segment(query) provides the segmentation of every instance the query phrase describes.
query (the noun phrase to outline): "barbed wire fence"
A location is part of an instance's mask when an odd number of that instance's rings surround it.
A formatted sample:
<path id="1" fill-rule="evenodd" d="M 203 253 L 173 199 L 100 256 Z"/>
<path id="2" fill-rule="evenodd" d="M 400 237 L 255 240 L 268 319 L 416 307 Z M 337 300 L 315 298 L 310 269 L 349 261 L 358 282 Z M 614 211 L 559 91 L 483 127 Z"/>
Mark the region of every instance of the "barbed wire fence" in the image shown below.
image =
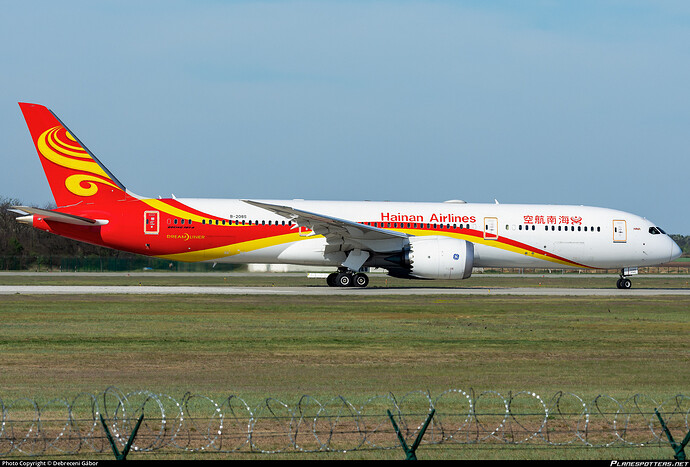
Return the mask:
<path id="1" fill-rule="evenodd" d="M 130 449 L 134 452 L 202 452 L 231 453 L 340 452 L 400 449 L 399 440 L 388 415 L 389 411 L 405 440 L 414 440 L 432 409 L 434 414 L 421 442 L 426 445 L 513 445 L 557 447 L 661 447 L 669 444 L 661 419 L 668 430 L 681 439 L 690 431 L 690 397 L 680 394 L 659 402 L 641 393 L 621 401 L 604 394 L 587 401 L 574 393 L 559 392 L 548 398 L 526 391 L 504 394 L 493 391 L 477 392 L 451 388 L 435 397 L 424 391 L 410 392 L 399 398 L 392 394 L 375 396 L 356 406 L 341 395 L 322 402 L 311 396 L 304 395 L 292 406 L 274 398 L 266 398 L 254 407 L 234 395 L 215 400 L 205 395 L 187 393 L 180 399 L 147 391 L 123 392 L 111 386 L 99 395 L 82 393 L 72 400 L 56 399 L 43 403 L 27 398 L 0 402 L 0 457 L 11 457 L 89 453 L 109 453 L 111 449 L 103 424 L 107 426 L 118 449 L 122 450 L 142 414 L 143 420 Z"/>

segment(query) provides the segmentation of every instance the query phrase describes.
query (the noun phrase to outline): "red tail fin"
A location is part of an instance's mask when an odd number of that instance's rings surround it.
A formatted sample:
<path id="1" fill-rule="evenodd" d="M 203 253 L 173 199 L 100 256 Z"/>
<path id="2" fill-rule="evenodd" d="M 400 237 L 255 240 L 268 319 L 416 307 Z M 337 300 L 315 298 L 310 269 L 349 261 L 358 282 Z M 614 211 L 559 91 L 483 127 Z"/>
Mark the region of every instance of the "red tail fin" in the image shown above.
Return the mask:
<path id="1" fill-rule="evenodd" d="M 85 201 L 91 203 L 124 199 L 126 189 L 48 108 L 37 104 L 19 103 L 38 153 L 56 203 L 58 207 L 74 205 Z"/>

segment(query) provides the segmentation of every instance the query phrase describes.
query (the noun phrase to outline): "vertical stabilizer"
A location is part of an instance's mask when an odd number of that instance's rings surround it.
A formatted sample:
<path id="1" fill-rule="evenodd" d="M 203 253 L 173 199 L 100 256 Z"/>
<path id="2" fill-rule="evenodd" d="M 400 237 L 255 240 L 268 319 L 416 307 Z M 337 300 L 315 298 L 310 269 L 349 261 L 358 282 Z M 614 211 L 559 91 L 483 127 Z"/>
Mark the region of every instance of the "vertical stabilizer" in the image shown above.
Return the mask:
<path id="1" fill-rule="evenodd" d="M 33 140 L 56 203 L 58 207 L 75 205 L 82 202 L 93 204 L 124 199 L 126 191 L 124 187 L 56 116 L 49 109 L 39 104 L 19 103 Z"/>

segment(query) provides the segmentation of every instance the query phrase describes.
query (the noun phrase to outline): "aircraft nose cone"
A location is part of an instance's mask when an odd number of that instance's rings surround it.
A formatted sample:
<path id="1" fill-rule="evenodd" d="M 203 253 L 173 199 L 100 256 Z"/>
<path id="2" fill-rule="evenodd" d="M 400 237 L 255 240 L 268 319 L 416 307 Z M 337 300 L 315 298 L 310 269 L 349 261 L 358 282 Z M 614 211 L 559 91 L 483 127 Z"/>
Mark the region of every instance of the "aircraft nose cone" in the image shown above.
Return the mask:
<path id="1" fill-rule="evenodd" d="M 677 258 L 681 256 L 682 252 L 682 251 L 678 245 L 673 241 L 671 241 L 672 243 L 670 261 L 672 261 Z"/>

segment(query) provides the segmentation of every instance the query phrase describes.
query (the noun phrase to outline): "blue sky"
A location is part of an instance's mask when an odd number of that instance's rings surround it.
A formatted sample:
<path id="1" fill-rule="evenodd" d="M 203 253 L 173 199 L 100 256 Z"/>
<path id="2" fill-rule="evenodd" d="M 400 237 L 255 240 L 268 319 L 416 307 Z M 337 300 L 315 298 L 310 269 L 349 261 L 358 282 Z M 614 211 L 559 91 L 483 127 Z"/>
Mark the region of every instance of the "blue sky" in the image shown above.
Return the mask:
<path id="1" fill-rule="evenodd" d="M 0 18 L 0 120 L 3 142 L 0 152 L 7 168 L 0 176 L 0 196 L 42 206 L 53 200 L 16 102 L 36 102 L 50 107 L 130 190 L 142 195 L 189 197 L 441 201 L 460 198 L 470 202 L 581 204 L 623 209 L 649 218 L 670 233 L 690 234 L 688 183 L 690 134 L 690 3 L 684 1 L 383 1 L 245 2 L 163 1 L 3 2 Z"/>

